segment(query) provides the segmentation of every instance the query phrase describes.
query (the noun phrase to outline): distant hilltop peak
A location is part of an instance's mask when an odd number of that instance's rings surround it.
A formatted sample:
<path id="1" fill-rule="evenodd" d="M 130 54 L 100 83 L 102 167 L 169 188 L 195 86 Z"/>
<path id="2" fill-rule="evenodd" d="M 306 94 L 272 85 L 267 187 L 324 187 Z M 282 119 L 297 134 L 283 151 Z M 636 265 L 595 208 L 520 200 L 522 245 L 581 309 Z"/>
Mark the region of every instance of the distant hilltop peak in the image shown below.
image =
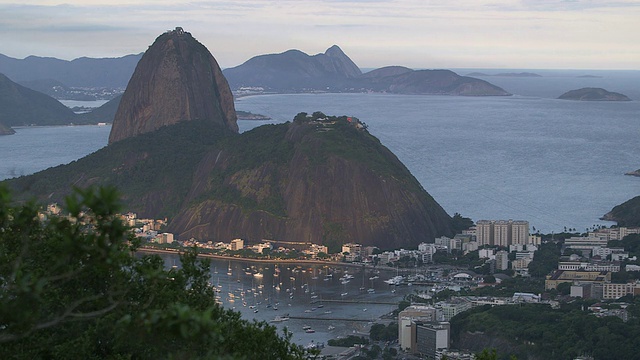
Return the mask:
<path id="1" fill-rule="evenodd" d="M 109 139 L 109 143 L 156 130 L 161 127 L 191 120 L 208 120 L 212 125 L 238 133 L 237 120 L 231 90 L 218 64 L 207 48 L 180 27 L 178 27 L 159 36 L 141 58 L 124 93 L 115 117 Z"/>
<path id="2" fill-rule="evenodd" d="M 312 56 L 294 48 L 281 53 L 255 56 L 244 63 L 236 67 L 225 69 L 224 73 L 232 87 L 236 89 L 243 87 L 261 87 L 271 91 L 302 91 L 310 89 L 319 89 L 330 90 L 334 88 L 341 88 L 347 80 L 360 76 L 362 72 L 358 67 L 337 45 L 333 45 L 324 52 Z"/>
<path id="3" fill-rule="evenodd" d="M 324 54 L 330 56 L 346 56 L 344 52 L 342 50 L 338 45 L 333 45 L 327 49 Z"/>

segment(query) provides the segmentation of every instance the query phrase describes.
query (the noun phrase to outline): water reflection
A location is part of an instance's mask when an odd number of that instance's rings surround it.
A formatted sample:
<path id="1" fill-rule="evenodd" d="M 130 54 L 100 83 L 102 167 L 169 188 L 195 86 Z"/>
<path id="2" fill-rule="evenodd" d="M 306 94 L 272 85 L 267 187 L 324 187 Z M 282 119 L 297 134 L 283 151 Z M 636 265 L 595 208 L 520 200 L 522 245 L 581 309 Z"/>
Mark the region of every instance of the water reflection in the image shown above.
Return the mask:
<path id="1" fill-rule="evenodd" d="M 305 345 L 312 341 L 325 342 L 330 339 L 351 334 L 368 335 L 370 325 L 381 317 L 393 311 L 403 296 L 411 291 L 412 287 L 387 285 L 384 281 L 396 275 L 394 272 L 361 267 L 280 263 L 260 263 L 236 260 L 211 259 L 210 278 L 211 283 L 218 291 L 216 298 L 222 306 L 240 312 L 243 318 L 267 322 L 281 329 L 287 327 L 293 334 L 293 340 L 297 343 Z M 180 266 L 178 256 L 171 254 L 161 254 L 167 267 Z"/>

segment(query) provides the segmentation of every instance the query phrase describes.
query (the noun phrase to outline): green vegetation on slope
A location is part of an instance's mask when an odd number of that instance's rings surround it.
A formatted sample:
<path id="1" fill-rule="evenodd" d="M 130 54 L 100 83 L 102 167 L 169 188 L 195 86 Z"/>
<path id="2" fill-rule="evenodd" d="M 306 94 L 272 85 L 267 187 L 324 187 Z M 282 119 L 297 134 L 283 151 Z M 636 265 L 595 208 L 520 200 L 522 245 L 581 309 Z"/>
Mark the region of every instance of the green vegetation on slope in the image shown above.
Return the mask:
<path id="1" fill-rule="evenodd" d="M 605 215 L 604 219 L 618 222 L 618 226 L 631 227 L 640 226 L 640 196 L 637 196 L 621 204 L 614 207 L 609 213 Z"/>
<path id="2" fill-rule="evenodd" d="M 181 267 L 165 270 L 163 259 L 156 255 L 135 255 L 136 244 L 128 229 L 119 218 L 118 194 L 112 189 L 91 189 L 78 191 L 68 198 L 67 207 L 72 219 L 52 216 L 42 221 L 38 215 L 39 207 L 32 203 L 18 207 L 10 206 L 10 196 L 4 188 L 0 188 L 0 319 L 0 358 L 93 359 L 304 359 L 305 352 L 290 341 L 290 335 L 278 336 L 276 328 L 265 323 L 242 320 L 239 313 L 224 309 L 215 303 L 215 289 L 208 283 L 210 272 L 208 261 L 198 260 L 195 251 L 181 256 Z"/>
<path id="3" fill-rule="evenodd" d="M 210 175 L 209 180 L 210 191 L 200 196 L 199 199 L 214 199 L 226 203 L 239 205 L 245 211 L 262 210 L 277 216 L 286 216 L 286 207 L 280 189 L 280 179 L 276 176 L 278 171 L 271 171 L 268 180 L 269 191 L 266 197 L 258 199 L 256 197 L 244 196 L 241 191 L 237 189 L 238 184 L 229 185 L 229 177 L 239 172 L 268 167 L 282 167 L 288 165 L 294 153 L 293 143 L 285 138 L 289 123 L 273 125 L 265 125 L 255 128 L 240 135 L 228 137 L 221 141 L 218 148 L 231 154 L 226 168 L 216 167 Z"/>
<path id="4" fill-rule="evenodd" d="M 59 125 L 63 124 L 76 123 L 76 115 L 68 108 L 53 98 L 15 83 L 1 73 L 0 75 L 0 121 L 9 126 L 22 126 L 35 124 L 40 125 Z"/>
<path id="5" fill-rule="evenodd" d="M 470 338 L 502 340 L 510 344 L 497 348 L 500 354 L 513 354 L 522 360 L 531 357 L 547 359 L 572 359 L 579 355 L 590 355 L 597 359 L 638 359 L 637 339 L 640 334 L 640 319 L 632 319 L 625 323 L 620 318 L 614 317 L 599 318 L 580 310 L 581 304 L 567 305 L 564 309 L 555 310 L 544 304 L 525 304 L 516 306 L 511 305 L 492 307 L 488 306 L 480 307 L 459 314 L 451 320 L 453 347 L 463 347 L 475 342 Z M 488 345 L 484 342 L 479 347 L 471 350 L 480 350 Z"/>
<path id="6" fill-rule="evenodd" d="M 323 164 L 327 159 L 327 154 L 332 154 L 345 159 L 351 160 L 368 168 L 380 175 L 389 176 L 400 182 L 409 189 L 413 191 L 422 189 L 420 184 L 400 161 L 388 161 L 392 159 L 396 159 L 395 155 L 382 145 L 378 139 L 367 131 L 367 125 L 355 117 L 341 116 L 328 116 L 318 111 L 310 115 L 304 112 L 296 115 L 293 123 L 302 124 L 307 123 L 312 125 L 315 131 L 311 133 L 310 139 L 318 140 L 316 144 L 310 144 L 310 140 L 302 146 L 310 162 L 316 165 Z"/>

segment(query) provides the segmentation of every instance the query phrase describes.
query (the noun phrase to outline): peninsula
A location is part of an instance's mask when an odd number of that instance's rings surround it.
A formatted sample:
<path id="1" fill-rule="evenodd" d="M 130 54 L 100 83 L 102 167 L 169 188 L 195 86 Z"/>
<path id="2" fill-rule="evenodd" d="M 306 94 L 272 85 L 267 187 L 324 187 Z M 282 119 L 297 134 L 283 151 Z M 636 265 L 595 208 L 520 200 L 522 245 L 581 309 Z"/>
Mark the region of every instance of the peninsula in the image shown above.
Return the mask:
<path id="1" fill-rule="evenodd" d="M 633 171 L 632 171 L 625 173 L 625 175 L 636 176 L 636 177 L 640 177 L 640 169 L 637 170 Z"/>

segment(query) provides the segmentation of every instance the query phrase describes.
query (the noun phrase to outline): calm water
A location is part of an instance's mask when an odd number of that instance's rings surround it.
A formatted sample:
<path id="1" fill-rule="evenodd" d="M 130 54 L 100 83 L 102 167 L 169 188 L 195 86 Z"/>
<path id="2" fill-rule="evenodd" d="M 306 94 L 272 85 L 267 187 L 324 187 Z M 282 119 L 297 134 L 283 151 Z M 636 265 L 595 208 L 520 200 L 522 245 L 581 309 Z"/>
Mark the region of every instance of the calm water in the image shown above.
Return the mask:
<path id="1" fill-rule="evenodd" d="M 359 268 L 334 266 L 324 267 L 320 265 L 268 264 L 237 261 L 211 260 L 211 283 L 219 289 L 220 300 L 223 306 L 240 312 L 245 319 L 254 319 L 267 322 L 281 329 L 286 328 L 293 333 L 293 340 L 299 344 L 306 345 L 312 341 L 325 342 L 330 339 L 351 334 L 368 333 L 371 323 L 396 309 L 398 303 L 404 295 L 413 291 L 418 286 L 391 286 L 383 282 L 396 274 L 383 271 L 376 275 L 370 269 L 364 270 Z M 177 256 L 170 254 L 161 254 L 167 266 L 180 266 Z M 348 273 L 354 277 L 346 284 L 342 284 L 340 278 Z M 291 320 L 280 322 L 273 322 L 276 316 L 290 316 Z M 309 326 L 316 332 L 308 334 L 303 330 L 303 326 Z M 254 277 L 253 272 L 259 272 L 263 277 Z M 325 280 L 327 273 L 334 276 Z M 374 289 L 375 293 L 369 293 L 368 289 Z"/>
<path id="2" fill-rule="evenodd" d="M 237 103 L 238 109 L 270 115 L 275 122 L 291 119 L 300 111 L 312 112 L 320 110 L 328 114 L 356 116 L 369 125 L 369 131 L 398 156 L 431 195 L 451 214 L 458 212 L 473 219 L 523 219 L 544 232 L 559 231 L 566 226 L 583 230 L 595 224 L 610 224 L 597 219 L 616 205 L 640 194 L 640 179 L 622 175 L 628 171 L 640 168 L 640 102 L 611 103 L 575 102 L 533 97 L 468 98 L 439 96 L 418 96 L 346 94 L 320 95 L 277 95 L 242 98 Z M 253 124 L 242 124 L 245 130 Z"/>
<path id="3" fill-rule="evenodd" d="M 238 109 L 272 116 L 271 121 L 239 121 L 241 132 L 266 123 L 276 123 L 290 120 L 299 112 L 323 111 L 328 114 L 356 116 L 369 125 L 369 131 L 398 156 L 431 195 L 451 214 L 458 212 L 473 219 L 522 219 L 544 232 L 561 231 L 565 226 L 582 230 L 597 224 L 611 225 L 598 219 L 616 205 L 638 195 L 640 191 L 640 178 L 624 176 L 625 172 L 640 168 L 640 101 L 607 103 L 552 100 L 562 83 L 555 78 L 546 79 L 547 88 L 542 87 L 540 78 L 503 78 L 503 81 L 532 85 L 529 91 L 546 94 L 550 97 L 524 96 L 485 98 L 364 94 L 272 95 L 239 98 L 235 105 Z M 0 137 L 0 179 L 29 174 L 56 165 L 70 162 L 106 145 L 110 126 L 17 128 L 15 135 Z M 573 88 L 579 86 L 575 82 L 590 82 L 607 79 L 571 79 Z M 505 86 L 508 91 L 517 92 Z"/>

